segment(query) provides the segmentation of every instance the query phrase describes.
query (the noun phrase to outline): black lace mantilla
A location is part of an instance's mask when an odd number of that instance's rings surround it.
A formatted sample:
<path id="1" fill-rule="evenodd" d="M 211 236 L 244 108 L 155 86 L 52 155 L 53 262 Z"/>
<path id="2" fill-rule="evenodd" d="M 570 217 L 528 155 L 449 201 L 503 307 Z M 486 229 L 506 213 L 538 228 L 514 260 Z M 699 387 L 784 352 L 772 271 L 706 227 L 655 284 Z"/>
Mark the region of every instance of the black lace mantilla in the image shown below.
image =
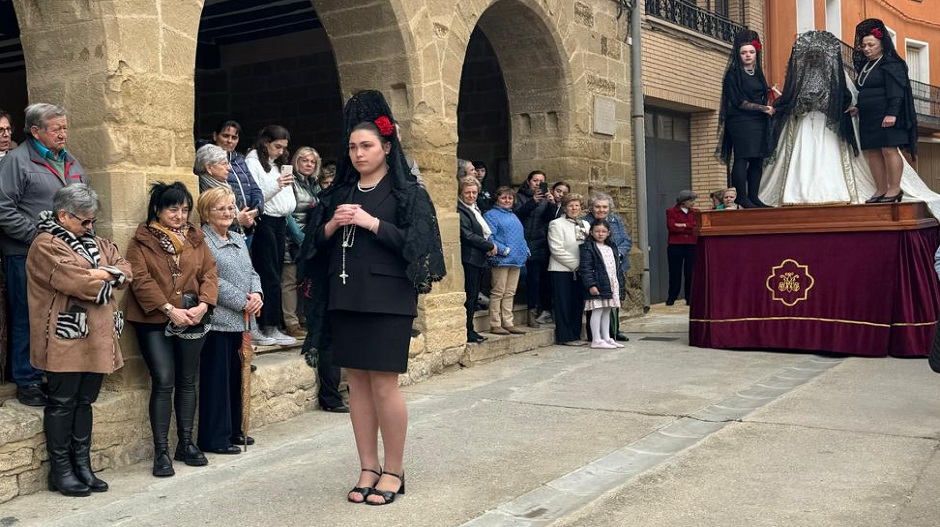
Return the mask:
<path id="1" fill-rule="evenodd" d="M 809 31 L 800 35 L 793 47 L 788 64 L 784 91 L 774 104 L 775 112 L 772 122 L 772 144 L 776 145 L 784 127 L 791 119 L 815 111 L 823 113 L 826 117 L 826 126 L 836 133 L 858 153 L 851 118 L 845 111 L 851 105 L 851 95 L 847 87 L 841 52 L 841 42 L 831 33 L 824 31 Z"/>

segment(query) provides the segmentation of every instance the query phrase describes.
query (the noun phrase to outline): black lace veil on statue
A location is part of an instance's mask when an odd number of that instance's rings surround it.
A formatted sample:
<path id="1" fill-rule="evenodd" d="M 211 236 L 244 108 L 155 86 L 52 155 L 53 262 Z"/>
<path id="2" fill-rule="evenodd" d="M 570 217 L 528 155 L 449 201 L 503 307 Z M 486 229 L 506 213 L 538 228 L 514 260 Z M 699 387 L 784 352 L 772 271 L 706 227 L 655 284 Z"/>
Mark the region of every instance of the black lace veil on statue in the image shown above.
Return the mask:
<path id="1" fill-rule="evenodd" d="M 737 33 L 734 38 L 733 45 L 725 72 L 725 78 L 730 78 L 729 80 L 736 85 L 743 84 L 745 73 L 739 57 L 741 47 L 745 45 L 754 45 L 756 49 L 755 75 L 764 85 L 766 92 L 767 86 L 766 79 L 762 67 L 762 46 L 757 32 L 745 29 Z M 719 141 L 715 153 L 716 157 L 724 164 L 730 167 L 732 155 L 731 137 L 726 133 L 725 128 L 728 108 L 731 103 L 725 89 L 723 89 L 720 105 L 718 135 Z"/>
<path id="2" fill-rule="evenodd" d="M 856 72 L 860 72 L 869 61 L 861 50 L 862 40 L 867 36 L 872 35 L 881 42 L 882 50 L 882 59 L 879 65 L 887 76 L 901 87 L 905 95 L 901 105 L 900 115 L 896 116 L 898 120 L 896 126 L 904 127 L 908 133 L 908 142 L 907 147 L 911 154 L 912 158 L 916 159 L 917 149 L 917 116 L 913 98 L 912 87 L 909 77 L 907 64 L 899 55 L 889 32 L 883 21 L 873 18 L 861 21 L 856 27 L 855 41 L 853 52 L 853 64 Z"/>
<path id="3" fill-rule="evenodd" d="M 772 128 L 772 144 L 776 146 L 784 127 L 791 119 L 815 111 L 823 113 L 826 117 L 826 126 L 841 137 L 858 154 L 851 118 L 845 111 L 851 103 L 851 95 L 848 90 L 841 50 L 841 42 L 831 33 L 824 31 L 809 31 L 800 35 L 793 46 L 787 68 L 783 93 L 774 103 L 775 112 Z"/>

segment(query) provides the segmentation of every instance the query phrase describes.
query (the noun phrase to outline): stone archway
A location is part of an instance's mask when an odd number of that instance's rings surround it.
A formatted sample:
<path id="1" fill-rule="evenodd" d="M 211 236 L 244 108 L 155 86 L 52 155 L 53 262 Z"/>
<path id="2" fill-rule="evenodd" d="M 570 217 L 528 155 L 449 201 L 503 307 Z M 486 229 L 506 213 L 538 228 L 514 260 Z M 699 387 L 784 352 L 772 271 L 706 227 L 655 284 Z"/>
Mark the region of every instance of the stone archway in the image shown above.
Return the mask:
<path id="1" fill-rule="evenodd" d="M 332 46 L 317 13 L 309 3 L 247 5 L 236 0 L 210 0 L 204 8 L 198 36 L 195 79 L 195 137 L 209 140 L 216 125 L 225 120 L 233 119 L 242 125 L 242 133 L 238 151 L 243 153 L 249 149 L 258 131 L 267 124 L 284 125 L 291 133 L 291 151 L 305 145 L 315 148 L 325 160 L 336 160 L 341 139 L 342 94 Z"/>
<path id="2" fill-rule="evenodd" d="M 532 7 L 522 0 L 501 0 L 493 3 L 480 17 L 477 25 L 487 36 L 499 61 L 504 76 L 510 117 L 511 137 L 510 163 L 512 182 L 520 183 L 527 173 L 536 168 L 544 170 L 551 175 L 563 173 L 567 155 L 564 148 L 564 138 L 569 131 L 571 111 L 568 106 L 568 94 L 565 88 L 569 75 L 560 51 L 561 46 L 555 35 L 554 26 L 542 18 L 544 7 Z"/>
<path id="3" fill-rule="evenodd" d="M 574 111 L 570 90 L 574 83 L 573 66 L 565 57 L 570 56 L 560 32 L 570 21 L 564 19 L 562 9 L 547 7 L 543 4 L 529 0 L 482 0 L 459 6 L 454 14 L 472 29 L 463 35 L 457 23 L 444 51 L 443 81 L 445 85 L 461 86 L 460 78 L 453 79 L 454 71 L 447 65 L 453 55 L 460 53 L 462 58 L 479 34 L 483 34 L 491 45 L 504 79 L 510 131 L 509 164 L 510 181 L 517 184 L 536 166 L 552 175 L 566 173 L 573 158 L 567 139 L 575 132 Z"/>
<path id="4" fill-rule="evenodd" d="M 487 176 L 483 184 L 491 191 L 511 183 L 510 164 L 510 149 L 511 145 L 510 124 L 506 87 L 499 61 L 491 44 L 485 34 L 478 26 L 471 34 L 462 70 L 459 100 L 457 111 L 457 125 L 459 141 L 457 148 L 457 157 L 473 161 L 475 165 L 480 161 L 486 163 Z"/>

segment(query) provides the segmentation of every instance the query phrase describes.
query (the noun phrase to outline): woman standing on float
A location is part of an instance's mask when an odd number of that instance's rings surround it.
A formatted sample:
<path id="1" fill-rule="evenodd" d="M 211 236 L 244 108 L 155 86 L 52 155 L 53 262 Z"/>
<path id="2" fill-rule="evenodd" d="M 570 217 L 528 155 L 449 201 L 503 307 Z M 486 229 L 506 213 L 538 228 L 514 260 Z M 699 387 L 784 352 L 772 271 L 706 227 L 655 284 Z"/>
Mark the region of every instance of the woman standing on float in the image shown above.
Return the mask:
<path id="1" fill-rule="evenodd" d="M 341 159 L 333 185 L 321 194 L 322 203 L 312 209 L 300 259 L 315 291 L 326 291 L 326 295 L 316 295 L 308 315 L 308 340 L 304 345 L 333 351 L 333 364 L 346 369 L 350 396 L 350 413 L 361 469 L 357 484 L 347 495 L 348 501 L 373 505 L 388 504 L 405 491 L 403 460 L 407 423 L 406 403 L 398 387 L 398 375 L 406 372 L 412 324 L 417 312 L 417 294 L 430 292 L 432 282 L 440 280 L 445 273 L 439 229 L 432 202 L 409 169 L 396 134 L 390 110 L 381 92 L 367 91 L 352 96 L 344 111 L 347 156 Z M 378 433 L 382 434 L 384 449 L 384 469 L 378 454 Z"/>
<path id="2" fill-rule="evenodd" d="M 875 193 L 866 203 L 900 202 L 903 196 L 900 186 L 904 162 L 898 147 L 906 147 L 916 158 L 917 121 L 908 69 L 904 60 L 900 58 L 884 23 L 877 19 L 866 19 L 857 25 L 853 61 L 857 74 L 856 83 L 858 90 L 857 108 L 859 120 L 859 140 L 875 181 Z"/>
<path id="3" fill-rule="evenodd" d="M 758 198 L 763 160 L 770 152 L 769 143 L 770 116 L 774 114 L 774 108 L 768 105 L 768 87 L 761 65 L 761 45 L 756 31 L 744 30 L 736 35 L 728 67 L 724 76 L 719 122 L 719 143 L 716 154 L 723 163 L 730 166 L 729 184 L 737 189 L 737 203 L 747 208 L 768 207 Z"/>

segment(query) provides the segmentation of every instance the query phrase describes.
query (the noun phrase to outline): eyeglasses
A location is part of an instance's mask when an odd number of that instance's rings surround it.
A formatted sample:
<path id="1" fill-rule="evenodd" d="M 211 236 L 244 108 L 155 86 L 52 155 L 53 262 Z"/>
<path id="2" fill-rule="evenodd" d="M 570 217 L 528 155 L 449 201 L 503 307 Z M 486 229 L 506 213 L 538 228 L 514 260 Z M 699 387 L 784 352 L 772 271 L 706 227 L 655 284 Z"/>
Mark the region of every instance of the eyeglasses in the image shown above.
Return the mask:
<path id="1" fill-rule="evenodd" d="M 10 127 L 0 127 L 0 135 L 11 135 L 13 129 Z"/>
<path id="2" fill-rule="evenodd" d="M 73 217 L 75 219 L 80 221 L 83 228 L 88 229 L 92 228 L 96 224 L 98 220 L 97 218 L 84 219 L 68 211 L 69 216 Z"/>
<path id="3" fill-rule="evenodd" d="M 224 212 L 234 212 L 237 210 L 235 206 L 226 206 L 224 207 L 215 207 L 211 209 L 212 210 L 210 211 L 223 213 Z"/>

